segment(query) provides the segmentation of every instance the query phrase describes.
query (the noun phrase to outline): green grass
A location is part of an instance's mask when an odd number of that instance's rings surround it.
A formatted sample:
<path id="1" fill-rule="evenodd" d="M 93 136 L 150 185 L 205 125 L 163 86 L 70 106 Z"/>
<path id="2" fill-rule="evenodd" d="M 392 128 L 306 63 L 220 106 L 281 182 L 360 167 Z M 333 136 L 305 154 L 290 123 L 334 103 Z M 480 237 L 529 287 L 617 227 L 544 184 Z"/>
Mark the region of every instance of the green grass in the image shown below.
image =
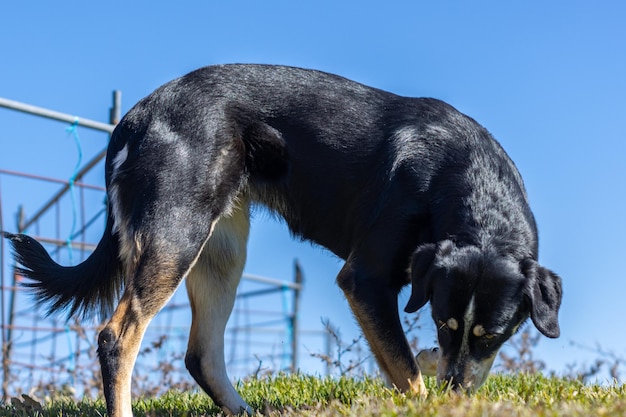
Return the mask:
<path id="1" fill-rule="evenodd" d="M 238 391 L 254 408 L 266 414 L 281 416 L 380 416 L 384 417 L 401 416 L 440 416 L 445 417 L 524 416 L 599 416 L 614 417 L 626 415 L 626 385 L 603 386 L 582 384 L 576 381 L 544 377 L 540 375 L 492 376 L 480 390 L 472 396 L 459 395 L 443 391 L 435 387 L 432 380 L 427 380 L 430 396 L 424 400 L 389 389 L 378 379 L 355 380 L 348 378 L 332 379 L 298 375 L 280 375 L 269 378 L 245 380 L 237 384 Z M 187 393 L 171 392 L 159 398 L 144 398 L 134 401 L 134 412 L 136 417 L 151 416 L 194 417 L 219 415 L 220 411 L 207 396 L 201 393 Z M 0 407 L 0 416 L 34 416 L 38 417 L 103 416 L 105 412 L 104 402 L 100 400 L 86 400 L 59 399 L 44 403 L 41 412 L 31 409 L 19 410 L 8 404 Z"/>

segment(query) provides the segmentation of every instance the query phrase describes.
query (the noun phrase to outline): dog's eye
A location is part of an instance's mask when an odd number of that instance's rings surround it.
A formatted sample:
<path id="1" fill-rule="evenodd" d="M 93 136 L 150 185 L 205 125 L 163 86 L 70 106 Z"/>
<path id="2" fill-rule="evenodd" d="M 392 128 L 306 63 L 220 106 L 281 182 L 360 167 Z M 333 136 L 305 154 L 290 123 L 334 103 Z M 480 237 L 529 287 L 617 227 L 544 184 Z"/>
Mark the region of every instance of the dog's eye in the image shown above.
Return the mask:
<path id="1" fill-rule="evenodd" d="M 480 339 L 481 343 L 485 345 L 485 347 L 489 347 L 493 345 L 498 343 L 499 338 L 501 335 L 497 333 L 490 333 L 492 334 L 487 334 L 483 335 Z"/>
<path id="2" fill-rule="evenodd" d="M 483 342 L 488 343 L 492 341 L 498 337 L 500 335 L 497 333 L 488 333 L 485 328 L 481 325 L 480 324 L 475 326 L 474 325 L 473 332 L 474 336 L 481 339 Z"/>

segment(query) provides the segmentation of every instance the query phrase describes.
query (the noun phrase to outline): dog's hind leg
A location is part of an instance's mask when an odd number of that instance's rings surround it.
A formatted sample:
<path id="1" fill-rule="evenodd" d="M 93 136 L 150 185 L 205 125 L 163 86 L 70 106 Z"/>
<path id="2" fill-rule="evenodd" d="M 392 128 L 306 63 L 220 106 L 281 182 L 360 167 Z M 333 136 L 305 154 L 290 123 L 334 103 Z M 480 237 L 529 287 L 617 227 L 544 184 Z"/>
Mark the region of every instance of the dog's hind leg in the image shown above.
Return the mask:
<path id="1" fill-rule="evenodd" d="M 107 189 L 114 223 L 111 229 L 119 243 L 118 258 L 123 262 L 126 281 L 123 296 L 110 321 L 99 335 L 99 353 L 108 412 L 111 417 L 128 417 L 132 415 L 130 395 L 131 374 L 144 332 L 154 315 L 162 308 L 197 262 L 219 219 L 237 209 L 238 198 L 246 186 L 247 177 L 245 145 L 237 135 L 238 130 L 234 124 L 220 117 L 222 111 L 216 107 L 200 110 L 201 104 L 186 96 L 176 87 L 164 87 L 135 106 L 115 129 L 110 142 L 106 163 Z"/>
<path id="2" fill-rule="evenodd" d="M 249 203 L 240 201 L 238 205 L 229 215 L 221 217 L 217 222 L 213 232 L 197 262 L 186 278 L 186 284 L 192 310 L 192 323 L 185 363 L 190 373 L 198 383 L 227 414 L 240 414 L 246 412 L 252 415 L 252 410 L 234 389 L 227 375 L 224 359 L 224 333 L 226 324 L 232 310 L 237 289 L 245 262 L 247 241 L 249 228 Z"/>
<path id="3" fill-rule="evenodd" d="M 132 417 L 131 404 L 131 375 L 145 330 L 152 319 L 171 297 L 202 246 L 202 241 L 179 250 L 175 248 L 180 246 L 183 242 L 172 239 L 167 241 L 153 237 L 142 243 L 134 272 L 128 281 L 122 297 L 112 317 L 98 337 L 98 351 L 108 412 L 111 417 Z M 205 232 L 208 237 L 209 230 Z"/>
<path id="4" fill-rule="evenodd" d="M 175 200 L 144 202 L 145 209 L 135 210 L 139 217 L 136 221 L 120 222 L 120 256 L 126 266 L 126 284 L 123 295 L 110 321 L 100 333 L 98 341 L 98 353 L 101 365 L 104 389 L 109 415 L 113 417 L 131 417 L 131 375 L 144 333 L 150 321 L 171 297 L 183 279 L 198 261 L 220 217 L 228 213 L 234 202 L 237 188 L 236 182 L 231 197 L 216 193 L 215 201 L 220 200 L 223 208 L 210 214 L 202 210 L 202 206 L 194 200 L 194 194 L 183 194 L 183 187 Z"/>
<path id="5" fill-rule="evenodd" d="M 101 366 L 104 390 L 109 417 L 132 417 L 131 404 L 131 375 L 145 330 L 152 319 L 168 301 L 185 276 L 196 262 L 211 233 L 212 226 L 216 223 L 202 213 L 195 213 L 191 210 L 183 216 L 176 212 L 168 217 L 164 211 L 158 221 L 144 222 L 133 235 L 135 243 L 123 242 L 121 256 L 127 266 L 127 280 L 123 295 L 113 315 L 98 337 L 98 354 Z"/>

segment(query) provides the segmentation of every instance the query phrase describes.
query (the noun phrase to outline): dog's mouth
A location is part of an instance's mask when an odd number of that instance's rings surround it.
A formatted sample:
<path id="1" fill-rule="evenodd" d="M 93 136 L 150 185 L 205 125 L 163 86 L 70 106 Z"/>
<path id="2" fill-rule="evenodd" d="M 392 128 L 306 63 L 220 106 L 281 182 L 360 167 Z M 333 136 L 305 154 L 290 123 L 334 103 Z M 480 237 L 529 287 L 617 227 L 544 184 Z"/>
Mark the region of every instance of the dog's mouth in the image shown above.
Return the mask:
<path id="1" fill-rule="evenodd" d="M 477 360 L 470 358 L 462 358 L 452 361 L 445 355 L 440 354 L 442 351 L 438 348 L 421 350 L 416 357 L 419 368 L 424 376 L 436 376 L 438 385 L 449 388 L 454 391 L 472 393 L 479 389 L 484 383 L 488 376 L 496 355 L 495 352 L 493 355 L 481 360 Z"/>
<path id="2" fill-rule="evenodd" d="M 495 358 L 495 352 L 493 355 L 481 360 L 477 360 L 469 357 L 465 358 L 458 358 L 452 362 L 443 354 L 439 360 L 437 370 L 437 381 L 440 386 L 446 386 L 455 391 L 459 391 L 472 393 L 479 389 L 483 385 L 487 378 Z"/>

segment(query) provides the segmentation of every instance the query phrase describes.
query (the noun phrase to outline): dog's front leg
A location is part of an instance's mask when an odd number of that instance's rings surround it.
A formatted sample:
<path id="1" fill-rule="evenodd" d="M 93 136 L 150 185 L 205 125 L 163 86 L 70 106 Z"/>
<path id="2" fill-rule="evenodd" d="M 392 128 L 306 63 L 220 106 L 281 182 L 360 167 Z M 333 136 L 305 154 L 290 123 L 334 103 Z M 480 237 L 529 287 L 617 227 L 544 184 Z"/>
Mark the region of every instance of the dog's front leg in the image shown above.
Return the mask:
<path id="1" fill-rule="evenodd" d="M 352 262 L 348 261 L 337 277 L 337 282 L 342 289 L 380 367 L 390 380 L 393 385 L 402 391 L 411 391 L 423 397 L 427 396 L 427 392 L 423 379 L 403 330 L 398 313 L 398 291 L 393 288 L 381 277 L 369 276 L 364 268 L 357 268 Z"/>

